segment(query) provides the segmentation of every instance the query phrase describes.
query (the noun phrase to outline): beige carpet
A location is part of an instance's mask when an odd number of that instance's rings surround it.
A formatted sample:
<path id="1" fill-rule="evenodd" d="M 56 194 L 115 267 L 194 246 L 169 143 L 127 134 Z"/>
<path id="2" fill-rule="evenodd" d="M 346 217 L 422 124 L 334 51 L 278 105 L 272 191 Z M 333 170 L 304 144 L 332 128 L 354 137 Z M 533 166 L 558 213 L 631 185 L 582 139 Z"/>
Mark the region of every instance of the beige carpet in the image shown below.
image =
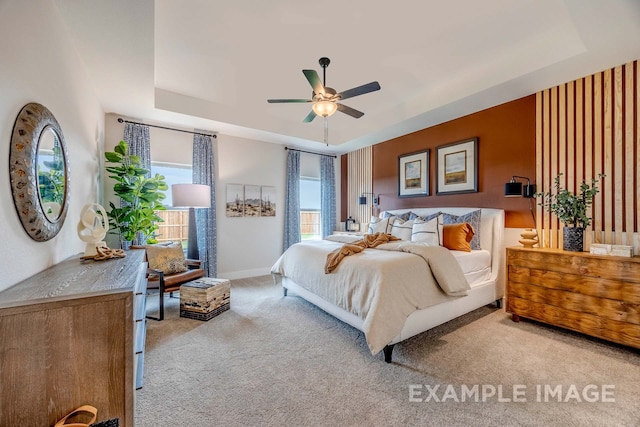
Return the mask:
<path id="1" fill-rule="evenodd" d="M 381 355 L 371 356 L 362 334 L 295 296 L 283 297 L 280 286 L 274 285 L 270 276 L 232 281 L 231 309 L 208 322 L 179 318 L 178 299 L 167 299 L 166 320 L 159 322 L 148 320 L 144 387 L 136 393 L 136 425 L 141 427 L 176 426 L 386 426 L 390 425 L 477 426 L 640 426 L 640 352 L 624 347 L 529 321 L 513 323 L 503 310 L 485 307 L 396 345 L 393 364 L 385 364 Z M 157 296 L 150 296 L 148 306 L 151 311 L 157 304 Z"/>

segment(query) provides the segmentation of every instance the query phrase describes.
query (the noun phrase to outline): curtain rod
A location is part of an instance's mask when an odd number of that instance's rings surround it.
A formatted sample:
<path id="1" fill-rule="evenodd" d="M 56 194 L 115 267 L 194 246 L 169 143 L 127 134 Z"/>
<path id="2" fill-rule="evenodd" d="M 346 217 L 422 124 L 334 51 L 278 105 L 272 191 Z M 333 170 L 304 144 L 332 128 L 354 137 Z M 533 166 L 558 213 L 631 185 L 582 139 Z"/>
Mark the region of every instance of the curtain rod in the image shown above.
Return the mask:
<path id="1" fill-rule="evenodd" d="M 301 152 L 316 155 L 321 156 L 325 156 L 334 158 L 338 158 L 337 157 L 336 155 L 317 153 L 303 150 L 293 148 L 285 147 L 283 148 L 286 150 L 296 151 Z"/>
<path id="2" fill-rule="evenodd" d="M 176 131 L 181 132 L 197 135 L 209 136 L 213 138 L 217 138 L 217 134 L 208 134 L 200 132 L 191 131 L 163 126 L 144 123 L 126 120 L 122 119 L 121 117 L 116 120 L 120 123 L 126 123 L 142 125 L 152 127 L 168 130 Z"/>

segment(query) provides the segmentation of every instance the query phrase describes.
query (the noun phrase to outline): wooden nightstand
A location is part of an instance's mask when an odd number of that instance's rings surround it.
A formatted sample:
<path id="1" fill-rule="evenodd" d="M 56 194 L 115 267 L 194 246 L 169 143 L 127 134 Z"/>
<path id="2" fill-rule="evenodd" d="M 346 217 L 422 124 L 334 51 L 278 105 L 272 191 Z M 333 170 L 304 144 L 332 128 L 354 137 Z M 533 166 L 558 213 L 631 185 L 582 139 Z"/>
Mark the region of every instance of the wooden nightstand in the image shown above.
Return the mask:
<path id="1" fill-rule="evenodd" d="M 562 327 L 640 349 L 640 257 L 622 257 L 593 255 L 583 252 L 571 252 L 555 249 L 513 247 L 507 249 L 506 311 L 512 314 L 513 321 L 519 321 L 520 316 Z"/>

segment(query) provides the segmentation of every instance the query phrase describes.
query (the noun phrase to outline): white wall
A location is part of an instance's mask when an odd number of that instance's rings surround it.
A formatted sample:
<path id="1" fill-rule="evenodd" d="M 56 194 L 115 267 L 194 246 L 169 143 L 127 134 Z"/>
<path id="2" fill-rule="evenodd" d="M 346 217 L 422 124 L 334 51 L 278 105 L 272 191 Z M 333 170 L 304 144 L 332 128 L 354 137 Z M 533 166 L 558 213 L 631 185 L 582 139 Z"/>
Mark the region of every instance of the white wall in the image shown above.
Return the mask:
<path id="1" fill-rule="evenodd" d="M 217 195 L 218 251 L 218 266 L 219 276 L 231 279 L 258 275 L 269 274 L 270 268 L 282 252 L 284 223 L 284 202 L 286 179 L 286 151 L 282 145 L 268 143 L 218 134 L 218 179 L 216 189 Z M 246 184 L 276 186 L 277 195 L 276 218 L 233 218 L 225 216 L 226 184 Z M 335 159 L 337 211 L 337 217 L 340 211 L 340 166 L 339 159 Z M 306 173 L 319 176 L 319 161 L 305 162 L 309 169 Z M 314 165 L 317 165 L 318 171 L 313 173 Z"/>
<path id="2" fill-rule="evenodd" d="M 283 238 L 284 199 L 286 172 L 286 152 L 283 146 L 225 135 L 218 135 L 218 178 L 216 187 L 217 197 L 218 251 L 218 275 L 227 278 L 235 278 L 266 274 L 282 252 Z M 274 186 L 276 190 L 276 217 L 227 217 L 225 213 L 226 191 L 226 184 L 241 184 Z"/>
<path id="3" fill-rule="evenodd" d="M 284 198 L 286 174 L 286 152 L 282 145 L 218 134 L 214 142 L 214 154 L 216 158 L 216 200 L 218 240 L 218 276 L 231 279 L 269 274 L 270 268 L 282 252 L 284 221 Z M 240 184 L 274 186 L 276 190 L 276 217 L 243 217 L 237 218 L 227 217 L 225 213 L 226 193 L 226 184 Z M 152 159 L 157 160 L 185 164 L 192 164 L 192 135 L 184 133 L 150 127 Z M 110 151 L 122 138 L 125 124 L 117 122 L 118 114 L 107 114 L 105 121 L 105 150 Z M 104 187 L 106 207 L 109 200 L 116 201 L 112 192 L 113 181 L 106 177 Z M 336 188 L 340 188 L 340 161 L 336 158 Z M 339 212 L 339 194 L 337 194 L 337 215 Z M 216 129 L 201 129 L 213 133 Z M 109 244 L 113 247 L 116 243 L 110 240 Z M 312 165 L 320 162 L 305 162 Z M 141 118 L 132 120 L 144 122 Z M 168 126 L 161 123 L 152 124 Z"/>
<path id="4" fill-rule="evenodd" d="M 70 202 L 67 216 L 59 235 L 47 242 L 35 242 L 25 232 L 14 208 L 7 166 L 0 175 L 0 229 L 3 243 L 0 247 L 0 258 L 2 262 L 2 273 L 0 277 L 0 291 L 60 261 L 84 250 L 84 243 L 78 239 L 76 231 L 80 211 L 84 203 L 98 201 L 99 174 L 98 153 L 103 138 L 104 116 L 85 73 L 84 67 L 76 53 L 53 0 L 1 0 L 0 5 L 0 95 L 0 156 L 4 165 L 8 164 L 10 140 L 16 116 L 26 103 L 35 102 L 42 104 L 53 113 L 60 125 L 68 148 L 71 179 L 70 186 Z"/>

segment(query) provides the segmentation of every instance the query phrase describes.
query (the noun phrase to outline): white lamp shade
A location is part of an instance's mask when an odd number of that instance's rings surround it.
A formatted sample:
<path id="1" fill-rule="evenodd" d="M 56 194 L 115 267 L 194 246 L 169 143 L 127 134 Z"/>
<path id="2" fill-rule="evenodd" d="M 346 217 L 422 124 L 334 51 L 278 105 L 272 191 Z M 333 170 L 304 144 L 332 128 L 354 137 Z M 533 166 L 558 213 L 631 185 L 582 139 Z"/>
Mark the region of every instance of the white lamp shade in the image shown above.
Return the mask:
<path id="1" fill-rule="evenodd" d="M 209 185 L 195 184 L 172 184 L 172 203 L 173 207 L 196 208 L 211 208 L 211 200 L 210 187 Z"/>
<path id="2" fill-rule="evenodd" d="M 315 102 L 312 106 L 312 110 L 318 115 L 323 117 L 327 117 L 332 115 L 337 109 L 337 104 L 330 101 L 323 100 Z"/>

